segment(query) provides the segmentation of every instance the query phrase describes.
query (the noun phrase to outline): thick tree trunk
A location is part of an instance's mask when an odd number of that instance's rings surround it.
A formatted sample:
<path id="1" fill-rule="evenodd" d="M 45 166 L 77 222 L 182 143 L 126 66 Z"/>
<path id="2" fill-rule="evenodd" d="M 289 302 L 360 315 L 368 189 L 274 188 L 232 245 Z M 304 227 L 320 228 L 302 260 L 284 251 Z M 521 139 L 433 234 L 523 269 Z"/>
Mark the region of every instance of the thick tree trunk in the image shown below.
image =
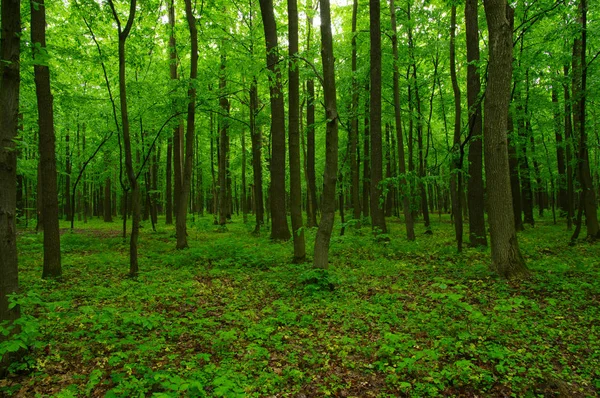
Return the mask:
<path id="1" fill-rule="evenodd" d="M 277 30 L 272 0 L 260 0 L 260 5 L 265 35 L 267 67 L 269 71 L 271 112 L 271 136 L 272 150 L 270 160 L 270 168 L 271 178 L 269 198 L 271 213 L 271 240 L 287 240 L 291 238 L 286 216 L 285 183 L 285 111 L 280 69 L 278 65 L 279 61 Z"/>
<path id="2" fill-rule="evenodd" d="M 290 62 L 289 67 L 289 116 L 288 120 L 289 136 L 289 155 L 290 177 L 290 205 L 292 228 L 292 232 L 294 247 L 294 262 L 300 263 L 304 261 L 306 256 L 305 241 L 303 229 L 301 176 L 300 155 L 300 90 L 299 67 L 296 58 L 298 51 L 298 19 L 297 0 L 288 0 L 288 19 L 289 53 Z"/>
<path id="3" fill-rule="evenodd" d="M 178 126 L 174 128 L 172 142 L 172 157 L 174 178 L 172 184 L 174 184 L 170 195 L 171 185 L 167 189 L 167 212 L 171 211 L 172 213 L 167 215 L 167 224 L 172 224 L 173 220 L 173 215 L 177 216 L 177 206 L 180 201 L 180 197 L 182 188 L 182 171 L 183 123 L 181 118 Z M 175 32 L 175 9 L 174 0 L 171 0 L 169 4 L 169 27 L 170 31 L 169 42 L 169 59 L 170 77 L 173 81 L 179 79 L 177 68 L 178 63 L 177 56 Z M 167 169 L 167 182 L 171 184 L 170 169 L 170 163 Z M 170 206 L 169 201 L 172 201 Z"/>
<path id="4" fill-rule="evenodd" d="M 321 39 L 323 74 L 323 87 L 327 122 L 326 133 L 326 154 L 323 190 L 322 213 L 321 221 L 315 239 L 314 260 L 313 267 L 318 268 L 328 268 L 328 252 L 335 214 L 335 199 L 338 164 L 338 121 L 333 44 L 331 29 L 331 21 L 329 0 L 320 0 L 321 18 Z"/>
<path id="5" fill-rule="evenodd" d="M 10 326 L 20 315 L 20 306 L 9 308 L 8 296 L 18 292 L 18 271 L 16 237 L 16 182 L 17 154 L 15 146 L 19 123 L 18 119 L 19 107 L 21 18 L 19 0 L 2 0 L 0 5 L 2 22 L 0 56 L 0 124 L 0 322 L 8 321 Z M 6 369 L 10 363 L 10 357 L 6 355 L 0 358 L 0 379 L 4 374 Z M 10 336 L 0 335 L 0 343 Z M 13 333 L 18 332 L 13 329 Z"/>
<path id="6" fill-rule="evenodd" d="M 458 253 L 462 251 L 463 233 L 462 204 L 462 169 L 461 128 L 461 94 L 456 73 L 455 35 L 456 25 L 456 5 L 453 4 L 451 10 L 450 45 L 450 71 L 454 97 L 454 108 L 455 112 L 453 141 L 452 154 L 452 163 L 451 180 L 450 184 L 452 201 L 452 209 L 456 241 Z"/>
<path id="7" fill-rule="evenodd" d="M 370 191 L 372 227 L 376 233 L 387 234 L 387 229 L 384 212 L 380 202 L 382 191 L 380 184 L 383 177 L 382 160 L 382 135 L 381 96 L 382 84 L 381 77 L 382 73 L 381 66 L 381 35 L 380 12 L 380 2 L 377 0 L 370 0 L 369 5 L 370 13 L 370 111 L 371 161 L 371 172 Z"/>
<path id="8" fill-rule="evenodd" d="M 58 278 L 62 276 L 60 245 L 59 222 L 59 214 L 55 149 L 53 102 L 50 85 L 50 77 L 49 68 L 37 58 L 43 57 L 46 50 L 46 21 L 44 0 L 37 0 L 36 5 L 31 1 L 31 38 L 33 43 L 40 46 L 34 46 L 34 72 L 38 112 L 39 144 L 42 184 L 44 231 L 44 251 L 43 278 Z"/>
<path id="9" fill-rule="evenodd" d="M 479 44 L 478 11 L 478 0 L 467 0 L 465 7 L 466 37 L 467 49 L 467 92 L 469 133 L 470 137 L 468 158 L 469 162 L 468 199 L 469 223 L 469 244 L 474 247 L 487 245 L 484 210 L 484 192 L 482 154 L 482 120 L 480 91 L 481 87 L 478 63 L 480 59 Z"/>
<path id="10" fill-rule="evenodd" d="M 398 149 L 398 156 L 400 179 L 400 194 L 402 198 L 403 214 L 404 214 L 407 239 L 412 242 L 415 238 L 414 227 L 414 222 L 410 205 L 410 195 L 411 191 L 406 178 L 406 166 L 404 144 L 404 139 L 402 130 L 401 109 L 399 86 L 399 62 L 397 37 L 396 14 L 396 10 L 394 0 L 390 0 L 391 27 L 392 29 L 392 42 L 394 62 L 393 75 L 394 110 L 396 134 Z"/>
<path id="11" fill-rule="evenodd" d="M 505 0 L 486 0 L 484 4 L 489 34 L 489 73 L 484 108 L 485 117 L 484 126 L 484 143 L 485 168 L 488 185 L 488 207 L 491 241 L 492 260 L 491 269 L 503 277 L 508 278 L 524 275 L 528 272 L 519 248 L 514 223 L 511 194 L 506 133 L 507 129 L 507 119 L 510 97 L 510 86 L 512 74 L 512 39 L 514 12 Z"/>
<path id="12" fill-rule="evenodd" d="M 176 249 L 183 249 L 188 247 L 187 236 L 187 213 L 191 187 L 191 182 L 193 159 L 194 138 L 195 132 L 195 112 L 196 96 L 195 79 L 197 78 L 198 60 L 198 36 L 196 24 L 196 19 L 192 12 L 191 0 L 185 0 L 185 10 L 190 34 L 191 48 L 190 83 L 188 90 L 188 97 L 187 120 L 185 140 L 185 158 L 182 183 L 182 188 L 177 207 L 177 216 L 176 220 L 177 240 Z"/>
<path id="13" fill-rule="evenodd" d="M 586 100 L 587 78 L 586 48 L 587 44 L 587 0 L 580 0 L 578 7 L 578 24 L 581 30 L 580 36 L 575 39 L 573 47 L 573 84 L 572 88 L 573 92 L 573 129 L 575 134 L 579 133 L 579 146 L 577 175 L 581 186 L 581 201 L 585 214 L 586 222 L 587 238 L 591 240 L 595 240 L 600 238 L 600 226 L 598 219 L 596 197 L 590 167 L 589 153 L 588 149 L 586 131 Z"/>

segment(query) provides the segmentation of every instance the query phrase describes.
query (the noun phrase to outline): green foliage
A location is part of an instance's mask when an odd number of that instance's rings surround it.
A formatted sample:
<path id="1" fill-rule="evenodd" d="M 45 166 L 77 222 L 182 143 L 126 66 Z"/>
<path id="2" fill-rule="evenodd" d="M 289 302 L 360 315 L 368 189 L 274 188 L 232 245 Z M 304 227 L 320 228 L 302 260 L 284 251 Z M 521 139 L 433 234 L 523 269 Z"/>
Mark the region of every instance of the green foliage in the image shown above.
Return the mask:
<path id="1" fill-rule="evenodd" d="M 329 269 L 311 269 L 309 265 L 290 264 L 291 243 L 271 243 L 267 237 L 253 237 L 247 226 L 235 219 L 226 232 L 216 233 L 209 217 L 199 218 L 189 230 L 191 248 L 177 252 L 169 239 L 172 229 L 159 226 L 157 233 L 143 233 L 140 245 L 141 274 L 137 280 L 127 279 L 127 245 L 116 237 L 115 225 L 91 222 L 88 228 L 64 235 L 64 282 L 60 283 L 39 280 L 41 236 L 24 231 L 19 237 L 22 295 L 12 297 L 12 305 L 20 305 L 23 313 L 17 333 L 0 344 L 2 352 L 22 351 L 22 359 L 12 364 L 10 377 L 0 382 L 0 395 L 26 394 L 27 388 L 43 389 L 46 394 L 59 397 L 107 396 L 210 397 L 293 395 L 411 396 L 415 397 L 473 395 L 553 396 L 558 390 L 569 396 L 594 396 L 600 384 L 600 334 L 594 325 L 600 314 L 596 300 L 600 292 L 597 246 L 568 247 L 563 237 L 564 230 L 544 220 L 520 235 L 524 255 L 533 273 L 532 279 L 508 284 L 488 272 L 489 250 L 467 249 L 459 256 L 453 248 L 452 226 L 445 217 L 435 225 L 435 236 L 421 236 L 413 243 L 399 239 L 404 226 L 390 221 L 391 242 L 381 243 L 369 233 L 370 227 L 346 229 L 346 235 L 332 237 Z M 314 239 L 314 230 L 306 229 L 309 240 Z M 0 333 L 9 335 L 5 324 Z"/>

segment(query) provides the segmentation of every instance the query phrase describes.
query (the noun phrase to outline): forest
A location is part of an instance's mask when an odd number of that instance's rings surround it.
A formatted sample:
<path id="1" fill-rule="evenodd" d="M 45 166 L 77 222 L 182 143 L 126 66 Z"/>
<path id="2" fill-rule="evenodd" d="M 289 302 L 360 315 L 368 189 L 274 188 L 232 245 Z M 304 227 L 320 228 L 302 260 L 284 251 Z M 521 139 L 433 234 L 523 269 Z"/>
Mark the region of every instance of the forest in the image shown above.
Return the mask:
<path id="1" fill-rule="evenodd" d="M 592 397 L 600 395 L 600 115 L 600 3 L 586 0 L 77 0 L 0 0 L 0 396 L 15 397 L 464 397 Z"/>

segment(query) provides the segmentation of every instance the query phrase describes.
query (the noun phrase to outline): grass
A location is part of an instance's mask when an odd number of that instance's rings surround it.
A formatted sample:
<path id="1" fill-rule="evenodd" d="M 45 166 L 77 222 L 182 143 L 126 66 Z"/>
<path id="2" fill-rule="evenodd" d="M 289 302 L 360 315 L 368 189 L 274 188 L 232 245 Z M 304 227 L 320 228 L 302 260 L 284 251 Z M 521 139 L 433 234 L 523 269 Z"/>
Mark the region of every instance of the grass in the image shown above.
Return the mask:
<path id="1" fill-rule="evenodd" d="M 62 235 L 64 281 L 41 281 L 42 238 L 30 231 L 21 231 L 18 241 L 22 295 L 15 299 L 22 307 L 22 333 L 0 347 L 0 351 L 27 347 L 23 360 L 12 365 L 13 373 L 0 382 L 0 395 L 75 397 L 152 397 L 335 396 L 345 397 L 392 396 L 514 396 L 518 397 L 597 396 L 600 387 L 600 246 L 584 243 L 569 248 L 566 229 L 543 220 L 519 235 L 522 251 L 533 276 L 528 280 L 509 283 L 488 272 L 489 250 L 469 249 L 457 256 L 448 218 L 433 223 L 434 236 L 419 234 L 415 243 L 403 240 L 403 225 L 390 218 L 391 242 L 377 242 L 366 227 L 360 230 L 346 229 L 346 236 L 332 238 L 330 271 L 313 271 L 310 264 L 292 264 L 292 243 L 270 243 L 266 231 L 262 237 L 251 236 L 252 227 L 235 218 L 226 232 L 217 232 L 209 216 L 189 223 L 189 250 L 175 251 L 174 228 L 162 225 L 153 233 L 145 222 L 139 246 L 141 276 L 134 280 L 127 278 L 128 245 L 121 240 L 118 223 L 90 222 Z M 306 230 L 311 251 L 316 229 Z"/>

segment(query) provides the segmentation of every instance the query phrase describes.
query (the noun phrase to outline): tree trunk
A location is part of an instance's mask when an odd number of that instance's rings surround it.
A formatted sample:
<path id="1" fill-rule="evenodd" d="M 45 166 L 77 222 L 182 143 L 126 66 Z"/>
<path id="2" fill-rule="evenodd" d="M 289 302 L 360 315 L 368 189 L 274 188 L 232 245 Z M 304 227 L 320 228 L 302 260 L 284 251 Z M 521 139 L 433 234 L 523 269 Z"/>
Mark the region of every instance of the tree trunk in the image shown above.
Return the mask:
<path id="1" fill-rule="evenodd" d="M 486 0 L 484 4 L 489 34 L 489 73 L 484 108 L 485 117 L 484 126 L 484 143 L 485 168 L 488 185 L 488 209 L 490 229 L 492 258 L 491 269 L 503 277 L 508 278 L 524 275 L 528 272 L 519 249 L 514 222 L 511 195 L 506 132 L 507 128 L 507 119 L 510 97 L 510 86 L 512 75 L 512 39 L 514 12 L 505 0 Z"/>
<path id="2" fill-rule="evenodd" d="M 351 193 L 353 213 L 353 217 L 356 221 L 355 227 L 360 229 L 360 222 L 361 208 L 360 204 L 359 169 L 357 159 L 358 123 L 359 89 L 357 71 L 357 41 L 356 43 L 357 26 L 358 0 L 353 0 L 352 23 L 352 37 L 351 41 L 352 51 L 351 57 L 352 77 L 351 121 L 349 136 L 350 146 L 350 151 L 349 155 L 350 159 L 351 185 Z"/>
<path id="3" fill-rule="evenodd" d="M 16 183 L 17 155 L 15 141 L 17 137 L 18 129 L 20 70 L 20 48 L 21 26 L 20 1 L 16 0 L 2 0 L 0 5 L 2 24 L 1 28 L 0 67 L 0 129 L 0 323 L 8 321 L 9 327 L 20 315 L 20 305 L 10 308 L 8 296 L 18 292 L 18 270 L 16 236 Z M 6 368 L 10 365 L 11 361 L 10 355 L 0 356 L 0 378 L 4 376 Z M 11 336 L 0 335 L 0 343 Z M 11 333 L 17 333 L 14 328 Z"/>
<path id="4" fill-rule="evenodd" d="M 229 112 L 230 107 L 229 102 L 225 94 L 226 87 L 225 56 L 222 51 L 221 60 L 219 82 L 220 98 L 219 103 L 222 115 L 219 120 L 219 142 L 218 173 L 219 197 L 219 224 L 221 228 L 225 228 L 229 211 L 228 206 L 227 185 L 227 155 L 228 147 L 227 143 L 229 139 L 228 134 L 228 121 L 226 116 Z"/>
<path id="5" fill-rule="evenodd" d="M 568 214 L 566 180 L 565 148 L 565 143 L 562 134 L 562 124 L 558 96 L 558 90 L 555 84 L 552 87 L 552 99 L 554 114 L 554 121 L 555 133 L 558 176 L 557 180 L 558 190 L 558 206 L 561 211 L 561 215 L 564 216 Z"/>
<path id="6" fill-rule="evenodd" d="M 370 111 L 371 161 L 371 172 L 370 191 L 372 227 L 376 233 L 387 234 L 387 229 L 385 218 L 384 211 L 380 203 L 382 192 L 380 185 L 383 176 L 382 163 L 382 115 L 381 96 L 382 84 L 381 77 L 382 73 L 381 66 L 381 36 L 380 13 L 380 2 L 377 0 L 370 0 L 370 85 Z"/>
<path id="7" fill-rule="evenodd" d="M 71 210 L 71 173 L 72 169 L 71 156 L 70 147 L 69 149 L 70 141 L 70 137 L 67 131 L 65 139 L 65 175 L 65 192 L 64 190 L 65 201 L 64 212 L 66 221 L 71 221 L 71 217 L 73 216 L 73 212 Z"/>
<path id="8" fill-rule="evenodd" d="M 399 69 L 398 65 L 399 61 L 398 51 L 396 17 L 396 10 L 394 0 L 390 0 L 391 25 L 392 31 L 392 42 L 394 63 L 393 74 L 394 115 L 395 119 L 396 136 L 398 147 L 399 170 L 400 176 L 400 193 L 402 197 L 403 214 L 404 214 L 407 239 L 412 242 L 415 238 L 414 227 L 414 222 L 410 205 L 410 189 L 406 177 L 406 166 L 404 146 L 404 139 L 402 129 L 400 96 L 399 89 Z"/>
<path id="9" fill-rule="evenodd" d="M 104 222 L 113 222 L 112 218 L 111 197 L 111 180 L 109 176 L 105 181 L 104 196 L 104 210 L 103 214 L 104 218 Z"/>
<path id="10" fill-rule="evenodd" d="M 255 226 L 254 233 L 257 234 L 260 232 L 260 228 L 264 221 L 263 189 L 262 182 L 262 134 L 256 123 L 256 116 L 258 112 L 258 97 L 256 76 L 254 77 L 250 88 L 250 120 L 252 152 L 253 181 L 254 183 L 254 201 L 253 199 L 255 218 Z"/>
<path id="11" fill-rule="evenodd" d="M 192 12 L 191 0 L 185 0 L 185 12 L 190 34 L 191 48 L 190 83 L 188 90 L 188 97 L 187 120 L 185 140 L 185 159 L 182 184 L 182 188 L 177 206 L 177 216 L 176 220 L 177 240 L 176 249 L 183 249 L 188 247 L 187 236 L 187 213 L 191 187 L 191 180 L 193 160 L 194 137 L 195 131 L 195 110 L 196 96 L 195 79 L 197 78 L 198 60 L 198 36 L 196 24 L 196 19 Z"/>
<path id="12" fill-rule="evenodd" d="M 289 113 L 288 117 L 289 139 L 290 196 L 290 205 L 292 228 L 292 234 L 294 246 L 294 262 L 299 263 L 303 262 L 306 256 L 305 241 L 303 229 L 302 206 L 301 172 L 300 159 L 300 97 L 299 66 L 295 58 L 298 52 L 298 19 L 297 0 L 288 0 L 288 22 L 289 56 L 290 60 L 288 72 L 289 72 Z"/>
<path id="13" fill-rule="evenodd" d="M 128 20 L 124 29 L 121 28 L 121 24 L 112 0 L 109 1 L 115 21 L 117 24 L 119 35 L 119 80 L 120 104 L 122 124 L 123 142 L 125 153 L 125 160 L 126 172 L 131 190 L 132 216 L 132 230 L 130 238 L 130 268 L 129 275 L 133 277 L 137 276 L 139 270 L 137 254 L 137 244 L 139 232 L 140 210 L 139 187 L 133 167 L 130 133 L 130 128 L 128 114 L 125 71 L 126 62 L 125 53 L 125 44 L 133 23 L 135 17 L 136 5 L 136 0 L 131 0 Z"/>
<path id="14" fill-rule="evenodd" d="M 269 71 L 271 114 L 271 136 L 272 150 L 270 160 L 270 169 L 271 177 L 269 198 L 271 213 L 271 240 L 287 240 L 291 238 L 286 216 L 285 183 L 285 115 L 284 102 L 279 62 L 277 29 L 272 0 L 260 0 L 260 5 L 264 28 L 266 48 L 266 63 Z"/>
<path id="15" fill-rule="evenodd" d="M 363 211 L 363 217 L 369 217 L 370 211 L 370 180 L 371 176 L 370 165 L 371 161 L 370 142 L 370 134 L 369 127 L 370 123 L 369 116 L 369 99 L 370 95 L 369 94 L 370 90 L 368 80 L 365 89 L 364 119 L 363 148 L 363 203 L 362 207 Z"/>
<path id="16" fill-rule="evenodd" d="M 480 59 L 479 46 L 478 9 L 478 0 L 467 0 L 465 7 L 466 37 L 467 51 L 467 91 L 469 134 L 470 138 L 468 159 L 469 163 L 468 198 L 469 222 L 469 233 L 470 247 L 487 246 L 484 209 L 484 188 L 482 168 L 482 138 L 481 87 L 478 63 Z"/>
<path id="17" fill-rule="evenodd" d="M 451 10 L 450 45 L 450 71 L 454 97 L 454 108 L 455 112 L 452 157 L 452 165 L 450 186 L 451 190 L 453 219 L 454 223 L 455 235 L 458 253 L 462 251 L 463 233 L 462 204 L 462 190 L 461 131 L 461 94 L 456 73 L 455 35 L 456 25 L 456 5 L 453 4 Z"/>
<path id="18" fill-rule="evenodd" d="M 328 252 L 335 214 L 335 199 L 338 164 L 338 119 L 336 95 L 335 70 L 333 47 L 333 40 L 331 30 L 331 21 L 329 0 L 320 0 L 321 18 L 321 39 L 323 74 L 323 85 L 327 124 L 326 131 L 326 154 L 323 190 L 322 212 L 321 221 L 315 239 L 314 260 L 313 267 L 318 268 L 328 268 Z"/>
<path id="19" fill-rule="evenodd" d="M 183 122 L 180 118 L 180 123 L 173 129 L 172 148 L 173 173 L 174 175 L 173 183 L 174 185 L 172 195 L 167 197 L 167 213 L 169 210 L 169 201 L 172 200 L 170 208 L 173 213 L 167 216 L 167 224 L 173 224 L 172 215 L 177 216 L 177 206 L 180 201 L 182 186 L 182 157 L 183 135 Z M 174 0 L 171 0 L 169 4 L 169 26 L 170 30 L 169 43 L 170 79 L 175 80 L 179 79 L 177 68 L 178 63 L 177 56 L 175 32 L 175 9 Z M 170 193 L 170 185 L 167 189 L 167 196 Z M 169 175 L 166 180 L 171 183 L 171 179 Z M 168 167 L 167 174 L 170 171 Z"/>
<path id="20" fill-rule="evenodd" d="M 572 118 L 572 112 L 571 101 L 568 84 L 566 82 L 563 87 L 564 91 L 564 103 L 565 125 L 566 162 L 567 186 L 567 230 L 571 230 L 574 217 L 574 189 L 573 178 L 574 174 L 573 169 L 573 141 Z M 564 73 L 565 81 L 567 81 L 569 74 L 569 68 L 566 64 L 564 67 Z"/>
<path id="21" fill-rule="evenodd" d="M 522 217 L 521 194 L 521 190 L 518 167 L 518 159 L 515 141 L 514 125 L 512 116 L 509 114 L 507 120 L 507 139 L 509 162 L 510 183 L 513 208 L 513 218 L 516 232 L 525 230 L 524 229 Z"/>
<path id="22" fill-rule="evenodd" d="M 587 69 L 586 57 L 587 33 L 587 0 L 580 0 L 578 7 L 578 16 L 577 20 L 581 30 L 580 36 L 576 37 L 573 47 L 573 84 L 572 88 L 573 92 L 573 127 L 574 133 L 579 133 L 579 140 L 578 167 L 577 174 L 581 188 L 581 202 L 584 209 L 586 221 L 587 238 L 591 240 L 595 240 L 600 238 L 600 226 L 598 221 L 596 197 L 591 174 L 586 132 L 585 126 L 586 122 L 586 103 Z"/>
<path id="23" fill-rule="evenodd" d="M 40 46 L 34 46 L 33 54 L 34 58 L 34 69 L 38 114 L 40 163 L 41 167 L 42 184 L 44 231 L 44 249 L 43 278 L 58 278 L 62 276 L 60 245 L 59 222 L 59 215 L 55 145 L 53 102 L 50 85 L 50 77 L 49 68 L 38 57 L 42 58 L 46 52 L 46 21 L 44 0 L 38 0 L 35 4 L 31 1 L 31 38 L 33 43 Z"/>

